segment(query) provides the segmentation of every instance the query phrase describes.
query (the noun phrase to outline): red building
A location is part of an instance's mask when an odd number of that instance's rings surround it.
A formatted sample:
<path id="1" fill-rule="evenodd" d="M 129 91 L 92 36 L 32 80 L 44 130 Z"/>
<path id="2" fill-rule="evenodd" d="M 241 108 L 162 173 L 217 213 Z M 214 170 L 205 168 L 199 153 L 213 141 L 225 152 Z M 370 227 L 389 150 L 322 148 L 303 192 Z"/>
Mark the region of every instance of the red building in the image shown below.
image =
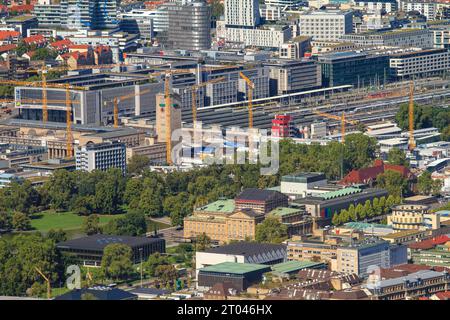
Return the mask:
<path id="1" fill-rule="evenodd" d="M 415 177 L 411 171 L 407 167 L 399 165 L 394 165 L 385 163 L 381 160 L 377 159 L 372 167 L 365 168 L 358 170 L 353 170 L 346 175 L 338 184 L 344 185 L 365 184 L 372 185 L 376 180 L 377 176 L 384 173 L 385 171 L 390 170 L 395 171 L 401 173 L 403 177 L 410 181 L 415 179 Z"/>
<path id="2" fill-rule="evenodd" d="M 274 137 L 290 137 L 292 132 L 292 127 L 291 123 L 292 121 L 292 117 L 288 115 L 275 115 L 275 117 L 272 121 L 271 134 Z"/>

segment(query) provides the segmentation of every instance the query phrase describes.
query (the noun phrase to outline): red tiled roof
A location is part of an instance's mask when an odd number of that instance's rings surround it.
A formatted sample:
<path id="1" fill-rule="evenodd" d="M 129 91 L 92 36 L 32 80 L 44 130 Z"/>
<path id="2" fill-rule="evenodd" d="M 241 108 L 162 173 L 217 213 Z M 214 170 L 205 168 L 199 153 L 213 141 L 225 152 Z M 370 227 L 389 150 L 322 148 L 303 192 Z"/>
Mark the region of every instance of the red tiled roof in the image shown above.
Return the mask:
<path id="1" fill-rule="evenodd" d="M 74 45 L 70 45 L 69 48 L 72 49 L 89 49 L 90 47 L 89 45 L 85 44 L 72 44 Z"/>
<path id="2" fill-rule="evenodd" d="M 396 278 L 420 271 L 427 270 L 433 270 L 438 272 L 442 272 L 445 270 L 449 270 L 450 268 L 443 267 L 439 266 L 433 266 L 414 264 L 402 264 L 404 265 L 400 265 L 390 268 L 382 268 L 380 274 L 383 279 L 387 279 Z"/>
<path id="3" fill-rule="evenodd" d="M 434 295 L 440 300 L 450 300 L 450 291 L 446 291 L 444 292 L 439 292 Z"/>
<path id="4" fill-rule="evenodd" d="M 409 248 L 412 249 L 424 250 L 431 249 L 438 245 L 444 244 L 450 240 L 449 236 L 443 235 L 430 239 L 429 239 L 414 243 L 408 245 Z"/>
<path id="5" fill-rule="evenodd" d="M 35 51 L 30 51 L 28 52 L 27 52 L 23 55 L 26 55 L 31 58 L 35 55 Z"/>
<path id="6" fill-rule="evenodd" d="M 43 35 L 36 35 L 28 37 L 27 37 L 22 40 L 27 44 L 36 43 L 45 43 L 46 41 L 46 40 Z"/>
<path id="7" fill-rule="evenodd" d="M 34 5 L 14 5 L 9 8 L 9 12 L 13 11 L 22 12 L 30 12 L 34 9 Z"/>
<path id="8" fill-rule="evenodd" d="M 0 31 L 0 40 L 4 40 L 11 37 L 12 38 L 19 37 L 21 32 L 15 31 L 3 30 L 5 31 Z"/>
<path id="9" fill-rule="evenodd" d="M 50 46 L 56 49 L 60 50 L 68 47 L 73 44 L 70 40 L 71 39 L 65 39 L 57 41 L 56 41 L 50 44 Z"/>
<path id="10" fill-rule="evenodd" d="M 15 44 L 5 44 L 7 45 L 0 46 L 0 51 L 1 53 L 11 51 L 17 48 L 17 45 Z"/>
<path id="11" fill-rule="evenodd" d="M 395 171 L 401 173 L 403 177 L 409 179 L 413 177 L 413 175 L 410 170 L 406 167 L 398 165 L 386 164 L 381 159 L 376 159 L 372 167 L 363 168 L 359 170 L 353 170 L 344 177 L 339 183 L 340 184 L 347 185 L 363 183 L 369 183 L 376 180 L 377 176 L 383 173 L 388 170 Z"/>
<path id="12" fill-rule="evenodd" d="M 103 51 L 109 51 L 112 49 L 108 46 L 104 45 L 100 45 L 96 47 L 95 50 L 97 53 L 101 53 Z"/>

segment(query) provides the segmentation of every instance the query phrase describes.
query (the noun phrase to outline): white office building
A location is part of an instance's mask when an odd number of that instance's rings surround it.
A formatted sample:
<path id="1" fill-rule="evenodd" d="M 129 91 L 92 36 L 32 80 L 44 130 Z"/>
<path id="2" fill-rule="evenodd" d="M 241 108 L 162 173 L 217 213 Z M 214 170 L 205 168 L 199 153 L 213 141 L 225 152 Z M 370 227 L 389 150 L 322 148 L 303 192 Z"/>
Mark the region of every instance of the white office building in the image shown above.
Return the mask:
<path id="1" fill-rule="evenodd" d="M 431 49 L 429 50 L 421 50 L 419 51 L 402 53 L 391 55 L 390 60 L 390 68 L 393 76 L 397 78 L 408 78 L 416 76 L 427 76 L 435 74 L 439 74 L 450 70 L 450 52 L 446 49 Z"/>
<path id="2" fill-rule="evenodd" d="M 314 40 L 337 41 L 343 35 L 351 33 L 353 29 L 352 18 L 352 12 L 348 11 L 332 10 L 328 10 L 324 11 L 315 11 L 304 13 L 299 15 L 300 33 L 301 36 L 310 36 Z"/>
<path id="3" fill-rule="evenodd" d="M 230 42 L 234 42 L 243 44 L 246 46 L 252 46 L 272 48 L 279 48 L 282 44 L 286 42 L 292 38 L 292 30 L 288 26 L 282 25 L 269 25 L 254 29 L 242 28 L 225 28 L 225 38 Z"/>
<path id="4" fill-rule="evenodd" d="M 400 3 L 400 10 L 406 12 L 415 11 L 419 12 L 427 18 L 427 20 L 435 20 L 438 11 L 437 6 L 437 2 L 433 0 L 401 0 Z"/>
<path id="5" fill-rule="evenodd" d="M 106 143 L 90 144 L 76 148 L 75 152 L 76 162 L 76 169 L 90 172 L 94 170 L 100 170 L 104 171 L 110 168 L 120 168 L 125 175 L 126 169 L 126 147 L 124 143 L 116 142 L 104 142 Z"/>
<path id="6" fill-rule="evenodd" d="M 260 23 L 259 0 L 224 0 L 224 7 L 225 23 L 227 27 L 231 26 L 240 27 L 257 27 Z"/>

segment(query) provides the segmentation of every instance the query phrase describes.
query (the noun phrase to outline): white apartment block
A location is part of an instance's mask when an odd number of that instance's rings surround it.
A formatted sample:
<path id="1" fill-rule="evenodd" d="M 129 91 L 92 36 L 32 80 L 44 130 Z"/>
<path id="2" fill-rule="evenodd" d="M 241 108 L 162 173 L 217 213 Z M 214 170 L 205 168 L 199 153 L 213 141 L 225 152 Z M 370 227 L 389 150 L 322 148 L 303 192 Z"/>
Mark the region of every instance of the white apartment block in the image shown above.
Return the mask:
<path id="1" fill-rule="evenodd" d="M 260 24 L 259 0 L 224 0 L 224 7 L 225 23 L 227 26 L 248 27 L 254 27 Z"/>
<path id="2" fill-rule="evenodd" d="M 349 34 L 341 36 L 340 40 L 344 42 L 351 42 L 359 46 L 383 46 L 404 47 L 427 48 L 433 48 L 433 37 L 431 31 L 424 29 L 402 29 L 398 30 L 385 32 L 369 32 L 357 34 Z"/>
<path id="3" fill-rule="evenodd" d="M 390 68 L 393 74 L 392 75 L 399 78 L 417 76 L 429 75 L 439 73 L 450 70 L 450 52 L 445 49 L 433 49 L 429 50 L 423 50 L 415 52 L 402 53 L 391 55 L 390 60 Z"/>
<path id="4" fill-rule="evenodd" d="M 387 13 L 393 12 L 397 11 L 398 7 L 397 1 L 395 0 L 352 0 L 353 4 L 358 7 L 363 8 L 369 13 L 374 13 L 378 11 L 384 10 Z"/>
<path id="5" fill-rule="evenodd" d="M 446 28 L 444 28 L 436 30 L 432 30 L 433 36 L 434 47 L 437 48 L 445 48 L 449 49 L 450 47 L 450 27 Z"/>
<path id="6" fill-rule="evenodd" d="M 246 46 L 252 46 L 272 48 L 279 48 L 282 44 L 286 42 L 292 38 L 292 33 L 291 29 L 287 26 L 267 26 L 255 29 L 237 28 L 225 28 L 225 37 L 227 41 L 232 42 L 242 43 Z"/>
<path id="7" fill-rule="evenodd" d="M 400 10 L 405 12 L 416 11 L 420 12 L 422 15 L 426 16 L 427 20 L 435 20 L 438 11 L 437 8 L 437 2 L 436 2 L 432 0 L 401 0 L 400 3 Z"/>
<path id="8" fill-rule="evenodd" d="M 325 11 L 316 11 L 300 14 L 299 18 L 300 32 L 300 36 L 309 36 L 316 40 L 334 41 L 338 40 L 341 36 L 352 32 L 353 27 L 352 24 L 352 13 L 336 10 L 329 10 Z"/>

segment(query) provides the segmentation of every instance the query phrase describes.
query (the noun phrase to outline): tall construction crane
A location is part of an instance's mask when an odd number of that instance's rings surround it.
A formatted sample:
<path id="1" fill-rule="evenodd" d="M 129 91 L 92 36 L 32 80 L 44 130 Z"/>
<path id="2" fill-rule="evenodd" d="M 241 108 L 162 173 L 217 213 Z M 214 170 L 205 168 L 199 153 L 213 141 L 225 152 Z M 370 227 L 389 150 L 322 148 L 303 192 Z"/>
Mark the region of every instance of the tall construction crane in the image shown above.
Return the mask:
<path id="1" fill-rule="evenodd" d="M 225 80 L 225 77 L 218 77 L 220 78 L 216 78 L 209 81 L 203 82 L 199 84 L 192 86 L 192 115 L 194 128 L 197 120 L 197 93 L 198 89 L 199 89 L 208 85 L 208 84 L 212 84 L 220 82 Z"/>
<path id="2" fill-rule="evenodd" d="M 72 103 L 76 102 L 71 100 L 70 94 L 70 90 L 86 90 L 85 87 L 74 86 L 68 83 L 62 84 L 55 84 L 47 84 L 46 88 L 56 88 L 65 90 L 65 98 L 64 102 L 66 107 L 66 139 L 67 153 L 67 157 L 73 157 L 73 146 L 72 123 L 71 117 L 72 115 Z M 0 83 L 23 86 L 38 87 L 40 86 L 39 83 L 23 81 L 1 80 L 0 79 Z M 45 100 L 45 104 L 49 103 Z"/>
<path id="3" fill-rule="evenodd" d="M 255 87 L 254 83 L 243 73 L 239 72 L 240 77 L 245 80 L 245 81 L 247 85 L 248 107 L 248 126 L 250 129 L 253 128 L 253 91 Z"/>
<path id="4" fill-rule="evenodd" d="M 409 106 L 408 110 L 409 116 L 409 140 L 408 147 L 410 151 L 414 150 L 416 148 L 416 144 L 414 136 L 414 82 L 412 81 L 410 82 L 409 101 Z"/>
<path id="5" fill-rule="evenodd" d="M 341 122 L 341 143 L 345 143 L 346 128 L 346 124 L 349 124 L 356 125 L 360 122 L 354 120 L 350 120 L 346 119 L 345 112 L 342 112 L 341 116 L 334 115 L 313 110 L 312 112 L 317 115 L 331 119 L 338 120 Z"/>
<path id="6" fill-rule="evenodd" d="M 47 298 L 50 299 L 51 299 L 51 286 L 50 279 L 37 267 L 35 267 L 35 269 L 39 274 L 45 281 L 47 285 Z"/>
<path id="7" fill-rule="evenodd" d="M 118 128 L 119 124 L 119 103 L 122 101 L 127 100 L 133 98 L 137 96 L 143 95 L 147 93 L 149 93 L 152 91 L 149 89 L 145 90 L 141 91 L 143 92 L 129 94 L 118 97 L 114 97 L 113 100 L 113 104 L 114 124 L 114 128 Z"/>

